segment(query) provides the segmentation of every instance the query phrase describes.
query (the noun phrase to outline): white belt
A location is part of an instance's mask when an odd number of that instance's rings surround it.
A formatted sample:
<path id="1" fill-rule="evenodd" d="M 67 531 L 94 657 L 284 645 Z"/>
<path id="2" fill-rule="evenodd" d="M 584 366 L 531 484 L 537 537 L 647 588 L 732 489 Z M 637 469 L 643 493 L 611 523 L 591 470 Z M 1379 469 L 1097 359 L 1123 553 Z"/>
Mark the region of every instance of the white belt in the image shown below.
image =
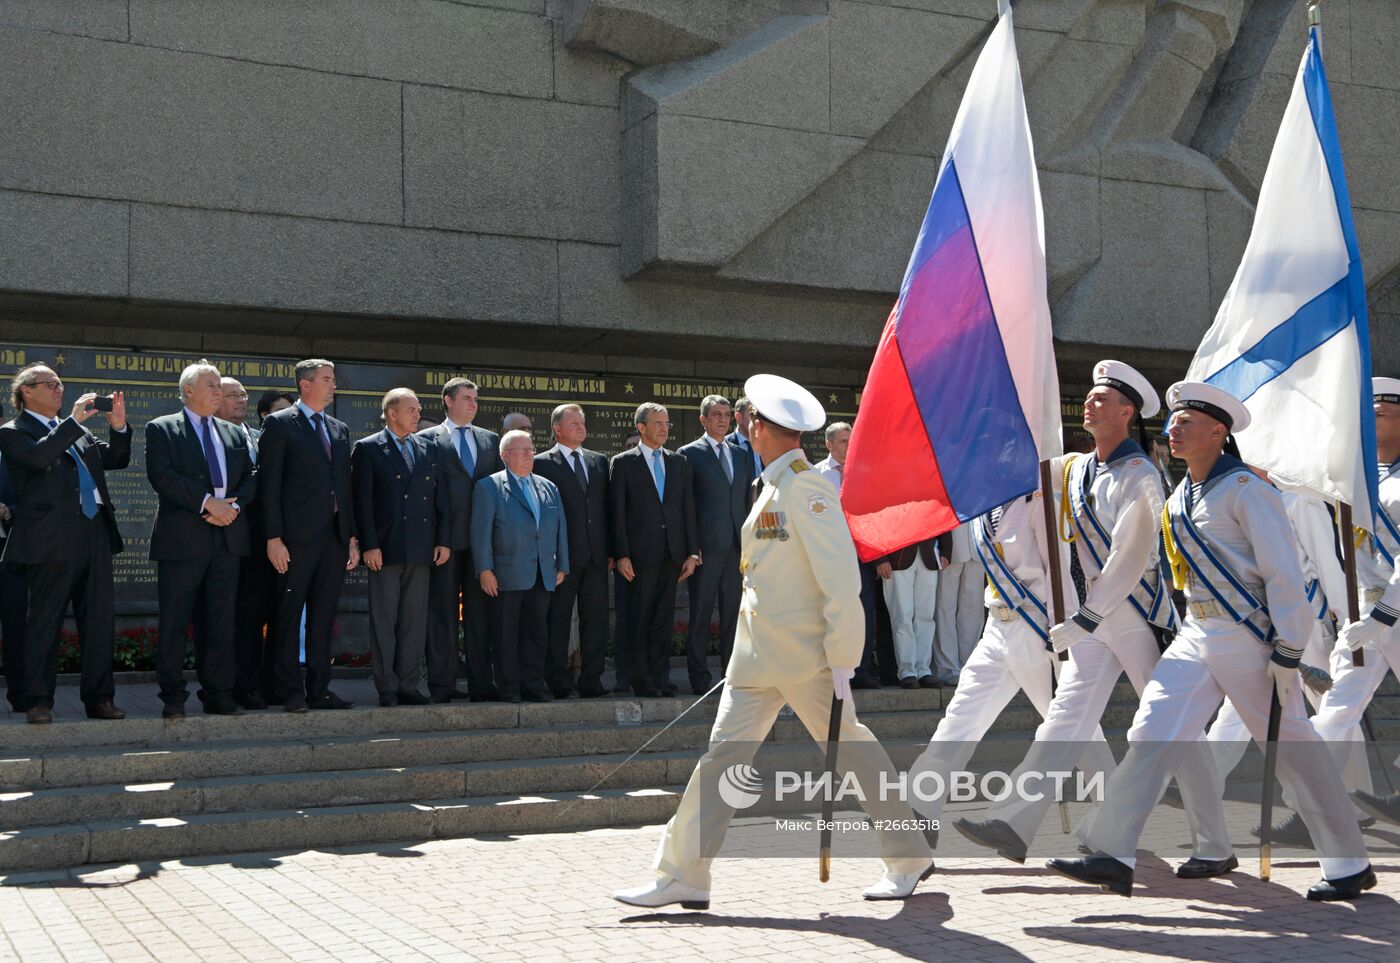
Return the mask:
<path id="1" fill-rule="evenodd" d="M 1228 615 L 1216 600 L 1206 600 L 1202 601 L 1187 601 L 1188 612 L 1193 618 L 1204 619 L 1216 617 L 1224 617 Z"/>
<path id="2" fill-rule="evenodd" d="M 989 609 L 989 615 L 997 621 L 1005 623 L 1014 621 L 1017 617 L 1016 612 L 1008 606 L 991 606 Z"/>
<path id="3" fill-rule="evenodd" d="M 1366 604 L 1373 605 L 1381 600 L 1385 593 L 1385 588 L 1373 588 L 1364 590 L 1364 600 Z"/>

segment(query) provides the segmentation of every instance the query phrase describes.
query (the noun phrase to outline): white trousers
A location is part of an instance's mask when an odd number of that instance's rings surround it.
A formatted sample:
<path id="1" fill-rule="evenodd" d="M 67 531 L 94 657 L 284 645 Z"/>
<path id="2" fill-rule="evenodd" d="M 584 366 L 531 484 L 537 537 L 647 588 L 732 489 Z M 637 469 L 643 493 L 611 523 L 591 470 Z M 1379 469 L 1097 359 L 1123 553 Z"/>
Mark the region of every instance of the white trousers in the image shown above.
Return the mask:
<path id="1" fill-rule="evenodd" d="M 1035 779 L 1033 774 L 1068 771 L 1096 730 L 1121 674 L 1125 672 L 1139 695 L 1145 692 L 1159 656 L 1155 637 L 1147 624 L 1127 602 L 1104 619 L 1095 633 L 1073 644 L 1068 665 L 1061 673 L 1058 691 L 1026 757 L 1013 775 L 1013 785 L 1026 786 L 1026 793 L 1016 793 L 991 808 L 986 817 L 1007 821 L 1027 845 L 1034 838 L 1054 797 L 1052 781 Z M 1232 853 L 1222 804 L 1223 786 L 1214 769 L 1203 735 L 1204 719 L 1178 760 L 1178 779 L 1192 836 L 1193 855 L 1207 859 L 1224 859 Z M 1164 779 L 1154 803 L 1166 785 Z"/>
<path id="2" fill-rule="evenodd" d="M 1142 828 L 1172 774 L 1192 748 L 1200 745 L 1197 734 L 1224 697 L 1230 698 L 1256 742 L 1265 742 L 1273 686 L 1265 668 L 1272 650 L 1228 619 L 1189 620 L 1154 670 L 1128 735 L 1130 750 L 1107 785 L 1104 799 L 1091 825 L 1078 827 L 1077 834 L 1091 847 L 1132 865 Z M 1368 864 L 1364 843 L 1333 759 L 1307 717 L 1302 697 L 1296 688 L 1282 711 L 1278 748 L 1278 773 L 1322 856 L 1319 860 L 1324 878 L 1335 879 L 1359 872 Z"/>
<path id="3" fill-rule="evenodd" d="M 1400 631 L 1392 629 L 1378 642 L 1365 646 L 1365 666 L 1355 666 L 1353 655 L 1345 645 L 1339 643 L 1333 651 L 1330 668 L 1335 685 L 1323 698 L 1313 722 L 1318 733 L 1329 745 L 1340 769 L 1346 766 L 1358 751 L 1350 745 L 1351 734 L 1358 731 L 1362 715 L 1388 671 L 1395 671 L 1400 678 Z M 1347 789 L 1373 792 L 1369 767 L 1365 760 L 1365 745 L 1363 740 L 1360 745 L 1364 778 L 1347 784 Z"/>
<path id="4" fill-rule="evenodd" d="M 939 573 L 926 567 L 920 554 L 916 553 L 914 561 L 907 570 L 892 572 L 891 578 L 882 581 L 885 600 L 889 611 L 899 679 L 932 675 L 933 646 Z"/>
<path id="5" fill-rule="evenodd" d="M 931 772 L 936 773 L 945 787 L 950 773 L 964 769 L 984 736 L 1016 693 L 1022 690 L 1043 718 L 1052 702 L 1052 671 L 1043 641 L 1019 618 L 1008 623 L 988 618 L 981 639 L 962 670 L 956 691 L 927 747 L 910 767 L 910 786 L 918 785 Z M 1094 726 L 1091 742 L 1085 749 L 1079 764 L 1082 770 L 1111 772 L 1116 763 L 1100 729 Z M 939 820 L 947 792 L 927 801 L 916 796 L 912 804 L 921 818 Z"/>
<path id="6" fill-rule="evenodd" d="M 721 847 L 735 809 L 720 800 L 715 787 L 729 767 L 752 762 L 759 744 L 767 738 L 783 704 L 789 704 L 815 740 L 825 745 L 833 691 L 830 670 L 824 669 L 806 679 L 768 688 L 724 687 L 707 750 L 695 768 L 678 809 L 665 828 L 653 866 L 661 879 L 676 879 L 689 886 L 708 891 L 711 882 L 710 863 Z M 899 775 L 873 733 L 857 719 L 853 703 L 848 699 L 843 705 L 837 766 L 843 772 L 852 772 L 862 788 L 873 787 L 862 807 L 876 823 L 890 821 L 903 828 L 879 831 L 882 860 L 890 873 L 904 874 L 922 871 L 932 853 L 921 831 L 912 825 L 913 811 L 894 793 L 885 801 L 878 790 L 882 777 L 893 784 Z"/>
<path id="7" fill-rule="evenodd" d="M 1242 717 L 1227 697 L 1207 734 L 1218 773 L 1224 781 L 1243 756 L 1250 742 L 1250 735 Z M 1334 757 L 1340 769 L 1343 783 L 1349 792 L 1358 790 L 1373 791 L 1364 735 L 1359 723 L 1348 729 L 1344 746 L 1332 747 Z M 1331 635 L 1318 621 L 1301 658 L 1304 664 L 1326 668 L 1339 657 L 1349 664 L 1348 650 L 1342 644 L 1340 653 L 1334 651 L 1330 656 L 1327 650 Z M 1315 710 L 1319 709 L 1324 697 L 1303 685 L 1303 694 Z M 1358 809 L 1358 820 L 1367 815 Z M 1292 799 L 1286 799 L 1292 807 Z"/>
<path id="8" fill-rule="evenodd" d="M 934 651 L 936 674 L 940 681 L 952 684 L 969 660 L 982 633 L 987 614 L 984 602 L 985 570 L 980 561 L 953 562 L 939 573 Z"/>

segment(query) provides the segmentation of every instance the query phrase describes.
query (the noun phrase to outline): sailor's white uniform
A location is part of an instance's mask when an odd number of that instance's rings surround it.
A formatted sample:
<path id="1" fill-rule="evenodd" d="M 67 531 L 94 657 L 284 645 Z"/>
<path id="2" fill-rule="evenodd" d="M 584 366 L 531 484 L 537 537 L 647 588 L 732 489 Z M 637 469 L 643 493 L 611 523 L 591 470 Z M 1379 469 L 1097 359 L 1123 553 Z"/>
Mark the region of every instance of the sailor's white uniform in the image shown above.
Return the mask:
<path id="1" fill-rule="evenodd" d="M 1281 659 L 1297 659 L 1316 618 L 1307 600 L 1296 548 L 1279 493 L 1253 475 L 1238 459 L 1223 454 L 1198 492 L 1191 491 L 1189 477 L 1169 499 L 1173 537 L 1193 571 L 1187 585 L 1188 613 L 1183 629 L 1155 667 L 1128 736 L 1131 749 L 1109 782 L 1094 820 L 1076 831 L 1087 845 L 1132 866 L 1140 832 L 1171 773 L 1196 743 L 1195 737 L 1225 696 L 1230 698 L 1255 741 L 1264 742 L 1274 684 L 1265 667 L 1277 649 Z M 1330 881 L 1363 871 L 1368 864 L 1363 841 L 1334 762 L 1307 717 L 1299 686 L 1294 686 L 1281 715 L 1277 769 L 1317 847 L 1324 877 Z M 1209 586 L 1215 585 L 1242 620 L 1238 622 Z M 1257 609 L 1231 586 L 1232 579 L 1260 605 Z M 1211 565 L 1207 548 L 1229 574 Z"/>
<path id="2" fill-rule="evenodd" d="M 1349 741 L 1388 669 L 1400 676 L 1400 628 L 1390 628 L 1380 639 L 1365 646 L 1365 665 L 1356 666 L 1348 646 L 1340 643 L 1332 653 L 1331 670 L 1335 685 L 1323 698 L 1313 722 L 1318 732 L 1331 747 L 1335 757 L 1349 759 L 1354 753 Z M 1380 476 L 1377 532 L 1366 540 L 1357 554 L 1357 576 L 1361 599 L 1360 614 L 1372 614 L 1382 621 L 1391 620 L 1388 611 L 1400 611 L 1400 500 L 1400 462 L 1379 467 Z M 1356 783 L 1347 782 L 1348 789 L 1372 792 L 1369 768 L 1365 766 L 1363 757 L 1364 778 Z"/>
<path id="3" fill-rule="evenodd" d="M 1060 676 L 1058 690 L 1032 747 L 1011 780 L 1025 779 L 1026 793 L 1015 793 L 988 809 L 985 819 L 1006 821 L 1027 845 L 1033 839 L 1054 797 L 1050 782 L 1042 785 L 1033 774 L 1068 771 L 1097 727 L 1121 673 L 1125 672 L 1137 692 L 1143 693 L 1160 655 L 1155 635 L 1143 613 L 1153 605 L 1143 585 L 1157 586 L 1162 489 L 1160 476 L 1139 445 L 1130 439 L 1123 442 L 1103 465 L 1087 454 L 1069 474 L 1071 505 L 1076 515 L 1087 507 L 1095 521 L 1077 516 L 1075 547 L 1087 584 L 1086 597 L 1073 620 L 1091 632 L 1069 648 L 1069 661 Z M 1223 790 L 1203 738 L 1204 718 L 1193 736 L 1185 736 L 1192 748 L 1181 753 L 1177 775 L 1193 836 L 1194 856 L 1215 861 L 1232 855 L 1221 799 Z M 1167 620 L 1171 604 L 1163 589 L 1155 616 Z M 1109 536 L 1106 554 L 1089 539 L 1099 528 Z M 1054 475 L 1064 478 L 1062 458 Z"/>
<path id="4" fill-rule="evenodd" d="M 1046 645 L 1049 620 L 1045 611 L 1049 595 L 1047 540 L 1040 491 L 1031 496 L 1013 500 L 999 510 L 973 521 L 976 552 L 992 574 L 984 596 L 989 612 L 982 635 L 959 676 L 956 691 L 926 749 L 910 767 L 909 787 L 934 784 L 925 774 L 935 772 L 946 786 L 949 773 L 965 768 L 980 741 L 1019 690 L 1044 717 L 1052 701 L 1052 669 Z M 1116 763 L 1097 725 L 1079 763 L 1083 772 L 1111 772 Z M 910 798 L 916 812 L 927 820 L 939 820 L 947 793 L 934 799 Z M 1067 603 L 1074 592 L 1068 576 L 1068 554 L 1060 543 Z"/>
<path id="5" fill-rule="evenodd" d="M 1303 664 L 1326 668 L 1334 656 L 1335 634 L 1332 628 L 1332 613 L 1345 620 L 1346 581 L 1337 553 L 1333 525 L 1325 501 L 1305 487 L 1291 488 L 1283 482 L 1275 480 L 1297 540 L 1298 554 L 1311 607 L 1316 617 L 1302 659 Z M 1207 734 L 1218 770 L 1223 780 L 1239 762 L 1250 742 L 1249 731 L 1230 700 L 1226 700 Z M 1371 790 L 1371 779 L 1366 756 L 1366 748 L 1360 725 L 1354 725 L 1349 732 L 1349 750 L 1343 757 L 1335 751 L 1347 790 Z M 1305 686 L 1304 695 L 1315 709 L 1320 706 L 1323 696 Z M 1344 645 L 1341 654 L 1349 662 Z"/>

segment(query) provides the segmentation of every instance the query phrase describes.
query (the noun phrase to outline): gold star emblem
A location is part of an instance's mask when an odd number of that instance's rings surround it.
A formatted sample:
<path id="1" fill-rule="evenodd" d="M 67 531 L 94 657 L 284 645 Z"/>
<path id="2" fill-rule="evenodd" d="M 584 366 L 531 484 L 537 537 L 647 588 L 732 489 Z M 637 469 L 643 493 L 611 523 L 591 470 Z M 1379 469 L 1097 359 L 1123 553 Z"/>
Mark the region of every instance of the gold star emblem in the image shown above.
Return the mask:
<path id="1" fill-rule="evenodd" d="M 834 404 L 838 402 L 838 397 L 834 392 L 829 395 L 829 403 Z"/>
<path id="2" fill-rule="evenodd" d="M 61 367 L 66 363 L 66 359 L 63 353 L 59 352 L 55 357 L 55 364 Z"/>
<path id="3" fill-rule="evenodd" d="M 624 384 L 625 394 L 634 394 L 634 386 L 631 382 Z"/>

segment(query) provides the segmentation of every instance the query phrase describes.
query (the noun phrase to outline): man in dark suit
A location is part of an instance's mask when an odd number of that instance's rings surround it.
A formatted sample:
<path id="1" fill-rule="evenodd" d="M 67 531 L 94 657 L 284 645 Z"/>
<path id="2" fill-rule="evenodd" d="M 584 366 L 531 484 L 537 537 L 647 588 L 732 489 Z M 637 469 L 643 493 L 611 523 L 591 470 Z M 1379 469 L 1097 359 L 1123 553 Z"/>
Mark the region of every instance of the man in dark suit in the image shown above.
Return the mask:
<path id="1" fill-rule="evenodd" d="M 251 551 L 240 559 L 237 600 L 234 618 L 234 664 L 235 668 L 234 701 L 243 708 L 254 710 L 268 708 L 267 696 L 271 694 L 271 645 L 277 603 L 276 574 L 268 559 L 261 507 L 254 498 L 246 497 L 239 502 L 241 516 L 248 528 Z M 247 423 L 249 394 L 237 379 L 224 377 L 221 382 L 222 392 L 218 418 L 230 423 L 244 439 L 250 459 L 256 467 L 261 431 Z"/>
<path id="2" fill-rule="evenodd" d="M 18 499 L 15 523 L 5 546 L 4 565 L 25 567 L 29 591 L 24 660 L 28 722 L 51 723 L 62 621 L 69 605 L 73 604 L 82 653 L 81 695 L 89 718 L 122 719 L 125 714 L 115 706 L 112 661 L 115 628 L 112 558 L 123 546 L 104 473 L 128 466 L 132 441 L 121 391 L 110 396 L 109 442 L 100 442 L 82 426 L 96 411 L 97 395 L 88 392 L 77 399 L 68 418 L 58 420 L 64 392 L 63 382 L 47 364 L 31 364 L 18 371 L 12 382 L 12 399 L 17 411 L 16 419 L 0 428 L 0 457 L 7 461 Z"/>
<path id="3" fill-rule="evenodd" d="M 687 636 L 687 666 L 691 691 L 697 695 L 706 693 L 714 682 L 707 663 L 711 614 L 719 603 L 719 643 L 723 666 L 727 667 L 737 625 L 741 586 L 739 566 L 741 530 L 748 513 L 753 462 L 740 447 L 726 439 L 731 420 L 731 408 L 726 398 L 712 394 L 702 400 L 700 420 L 704 433 L 699 439 L 678 449 L 691 465 L 701 563 L 689 583 L 689 622 Z"/>
<path id="4" fill-rule="evenodd" d="M 157 562 L 159 612 L 156 667 L 164 718 L 184 718 L 187 693 L 183 672 L 187 629 L 198 602 L 202 603 L 202 624 L 195 641 L 196 667 L 201 688 L 199 695 L 207 714 L 236 715 L 242 711 L 232 698 L 235 679 L 234 632 L 239 560 L 252 551 L 244 504 L 256 491 L 255 473 L 243 432 L 215 417 L 223 393 L 219 371 L 204 359 L 183 369 L 179 383 L 184 409 L 149 421 L 145 431 L 147 477 L 159 500 L 150 540 L 150 557 Z"/>
<path id="5" fill-rule="evenodd" d="M 471 534 L 473 555 L 483 593 L 499 602 L 496 610 L 495 675 L 502 699 L 509 702 L 553 700 L 545 678 L 549 598 L 569 572 L 568 536 L 559 492 L 552 482 L 533 474 L 534 448 L 528 432 L 515 429 L 504 434 L 499 447 L 506 469 L 478 482 L 473 497 Z"/>
<path id="6" fill-rule="evenodd" d="M 421 414 L 418 397 L 408 388 L 394 388 L 385 394 L 380 405 L 386 428 L 355 443 L 351 459 L 357 529 L 364 562 L 369 570 L 369 602 L 373 673 L 381 707 L 428 704 L 429 700 L 417 689 L 426 640 L 430 569 L 446 562 L 449 556 L 449 507 L 445 485 L 441 487 L 435 451 L 426 440 L 413 434 Z"/>
<path id="7" fill-rule="evenodd" d="M 669 434 L 669 412 L 660 404 L 644 403 L 636 411 L 635 420 L 641 439 L 639 445 L 612 458 L 609 480 L 613 553 L 620 573 L 629 581 L 629 618 L 634 632 L 627 662 L 635 695 L 674 695 L 677 689 L 668 681 L 677 584 L 692 575 L 700 560 L 690 465 L 686 458 L 663 448 Z"/>
<path id="8" fill-rule="evenodd" d="M 747 455 L 752 473 L 751 477 L 757 479 L 762 471 L 763 465 L 749 438 L 748 434 L 753 417 L 753 406 L 749 398 L 741 396 L 735 403 L 733 410 L 736 429 L 727 436 L 726 440 L 740 447 Z M 757 494 L 751 491 L 749 498 L 750 505 Z"/>
<path id="9" fill-rule="evenodd" d="M 581 666 L 577 689 L 583 699 L 606 695 L 602 682 L 609 615 L 608 574 L 612 563 L 607 550 L 608 466 L 605 455 L 581 447 L 587 436 L 585 415 L 580 405 L 566 404 L 555 408 L 551 421 L 556 446 L 534 457 L 534 473 L 552 482 L 560 493 L 568 531 L 569 573 L 550 598 L 546 677 L 550 689 L 555 698 L 567 698 L 575 688 L 569 669 L 569 645 L 572 617 L 576 605 L 578 613 Z"/>
<path id="10" fill-rule="evenodd" d="M 25 622 L 27 611 L 27 583 L 22 568 L 8 566 L 0 561 L 0 636 L 3 640 L 3 658 L 8 700 L 14 712 L 24 712 L 27 708 L 27 700 L 24 694 L 25 675 L 24 669 Z M 0 559 L 3 557 L 10 530 L 14 523 L 17 506 L 17 494 L 5 459 L 0 454 Z M 0 405 L 0 420 L 3 420 L 3 405 Z"/>
<path id="11" fill-rule="evenodd" d="M 482 592 L 472 557 L 471 523 L 473 490 L 478 481 L 502 470 L 498 434 L 472 424 L 478 411 L 478 390 L 476 384 L 465 378 L 454 378 L 445 383 L 442 396 L 445 416 L 443 423 L 419 433 L 436 451 L 438 465 L 449 494 L 451 558 L 430 574 L 427 667 L 429 693 L 434 702 L 448 702 L 461 695 L 456 682 L 463 660 L 458 644 L 458 631 L 461 626 L 468 690 L 472 701 L 491 701 L 499 698 L 492 667 L 490 610 L 496 604 Z"/>
<path id="12" fill-rule="evenodd" d="M 333 362 L 311 358 L 296 363 L 297 403 L 265 419 L 259 451 L 259 495 L 265 529 L 267 557 L 278 574 L 278 604 L 273 635 L 273 685 L 288 712 L 305 712 L 308 708 L 343 709 L 353 706 L 330 690 L 332 632 L 345 575 L 360 562 L 354 527 L 348 426 L 324 412 L 333 400 L 336 385 Z M 303 606 L 306 611 L 306 665 L 305 688 L 298 668 L 299 630 Z"/>

